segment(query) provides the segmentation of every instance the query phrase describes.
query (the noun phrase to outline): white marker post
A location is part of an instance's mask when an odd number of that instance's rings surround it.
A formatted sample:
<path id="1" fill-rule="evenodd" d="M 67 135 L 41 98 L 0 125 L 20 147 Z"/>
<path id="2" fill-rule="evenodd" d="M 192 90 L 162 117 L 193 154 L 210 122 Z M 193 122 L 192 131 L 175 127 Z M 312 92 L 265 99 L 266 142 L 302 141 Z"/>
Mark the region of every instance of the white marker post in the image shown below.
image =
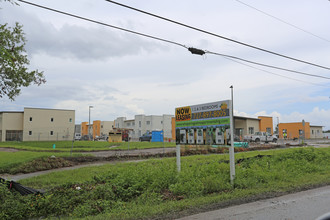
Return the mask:
<path id="1" fill-rule="evenodd" d="M 177 144 L 176 147 L 176 157 L 177 169 L 179 173 L 181 170 L 181 165 L 180 150 L 181 149 L 180 145 Z"/>
<path id="2" fill-rule="evenodd" d="M 231 140 L 231 145 L 229 149 L 229 153 L 230 167 L 230 180 L 232 185 L 234 184 L 235 174 L 235 164 L 234 147 L 234 124 L 233 107 L 233 86 L 231 86 L 231 92 L 230 109 L 230 130 L 231 136 L 230 134 Z"/>

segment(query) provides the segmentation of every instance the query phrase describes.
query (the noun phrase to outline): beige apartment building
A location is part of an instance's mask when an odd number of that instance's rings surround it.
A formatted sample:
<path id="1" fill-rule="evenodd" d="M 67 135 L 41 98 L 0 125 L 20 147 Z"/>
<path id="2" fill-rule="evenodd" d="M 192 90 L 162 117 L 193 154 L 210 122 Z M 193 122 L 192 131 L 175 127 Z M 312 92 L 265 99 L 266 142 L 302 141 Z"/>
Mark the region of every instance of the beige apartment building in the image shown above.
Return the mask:
<path id="1" fill-rule="evenodd" d="M 0 112 L 0 141 L 51 141 L 72 140 L 74 136 L 75 120 L 75 111 L 73 110 L 52 109 L 32 108 L 24 108 L 24 111 L 20 112 L 9 112 L 11 111 Z"/>

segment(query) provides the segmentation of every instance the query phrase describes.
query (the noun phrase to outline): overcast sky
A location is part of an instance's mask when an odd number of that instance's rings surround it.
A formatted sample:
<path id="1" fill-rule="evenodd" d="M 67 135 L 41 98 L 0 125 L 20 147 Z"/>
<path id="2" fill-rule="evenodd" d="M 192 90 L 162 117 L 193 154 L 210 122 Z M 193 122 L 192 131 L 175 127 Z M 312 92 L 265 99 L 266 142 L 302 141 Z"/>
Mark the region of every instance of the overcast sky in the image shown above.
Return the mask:
<path id="1" fill-rule="evenodd" d="M 173 114 L 176 107 L 199 104 L 230 99 L 231 95 L 230 85 L 234 86 L 234 103 L 235 115 L 254 117 L 259 116 L 274 116 L 274 122 L 299 122 L 304 120 L 314 125 L 321 125 L 326 130 L 330 129 L 330 80 L 308 76 L 252 65 L 246 66 L 217 55 L 207 54 L 203 56 L 193 55 L 183 47 L 151 39 L 57 13 L 23 3 L 17 6 L 1 1 L 0 24 L 7 23 L 12 26 L 16 21 L 23 25 L 27 41 L 26 47 L 30 61 L 30 68 L 44 71 L 47 83 L 43 85 L 24 88 L 14 102 L 4 98 L 0 100 L 0 111 L 22 111 L 24 107 L 70 109 L 76 110 L 76 123 L 88 120 L 88 106 L 92 105 L 91 119 L 109 121 L 122 116 L 132 120 L 135 114 L 157 115 Z M 275 52 L 324 66 L 330 67 L 330 0 L 318 0 L 264 1 L 258 0 L 212 0 L 208 1 L 186 0 L 177 1 L 171 0 L 163 1 L 141 0 L 137 1 L 121 0 L 122 3 L 232 39 Z M 330 70 L 324 69 L 293 61 L 247 47 L 213 36 L 171 23 L 101 0 L 36 0 L 31 2 L 112 25 L 172 41 L 186 46 L 228 55 L 266 64 L 322 76 L 330 77 Z"/>

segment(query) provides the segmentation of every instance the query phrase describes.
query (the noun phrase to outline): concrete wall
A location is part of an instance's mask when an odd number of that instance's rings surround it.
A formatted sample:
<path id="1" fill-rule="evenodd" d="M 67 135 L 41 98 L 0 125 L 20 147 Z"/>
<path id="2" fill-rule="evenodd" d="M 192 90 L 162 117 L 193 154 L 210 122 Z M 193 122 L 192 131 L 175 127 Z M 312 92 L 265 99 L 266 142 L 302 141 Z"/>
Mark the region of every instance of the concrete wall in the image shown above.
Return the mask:
<path id="1" fill-rule="evenodd" d="M 248 118 L 240 117 L 234 117 L 235 125 L 235 130 L 241 129 L 242 130 L 242 134 L 243 136 L 249 134 L 249 128 L 253 128 L 253 133 L 259 131 L 259 119 Z M 238 132 L 234 132 L 236 133 Z M 235 134 L 237 135 L 239 134 Z"/>
<path id="2" fill-rule="evenodd" d="M 46 109 L 31 108 L 24 108 L 23 133 L 23 141 L 51 141 L 72 140 L 74 136 L 75 118 L 75 111 L 73 110 Z"/>
<path id="3" fill-rule="evenodd" d="M 114 121 L 101 121 L 101 130 L 100 135 L 103 136 L 103 135 L 108 136 L 109 132 L 112 130 L 113 130 L 114 125 Z"/>
<path id="4" fill-rule="evenodd" d="M 319 139 L 324 137 L 324 136 L 322 132 L 322 126 L 310 126 L 310 138 L 313 139 Z"/>
<path id="5" fill-rule="evenodd" d="M 23 132 L 23 116 L 24 116 L 23 112 L 4 112 L 0 113 L 0 128 L 1 132 L 0 141 L 4 142 L 5 140 L 6 142 L 6 136 L 7 132 L 12 131 L 16 131 Z"/>

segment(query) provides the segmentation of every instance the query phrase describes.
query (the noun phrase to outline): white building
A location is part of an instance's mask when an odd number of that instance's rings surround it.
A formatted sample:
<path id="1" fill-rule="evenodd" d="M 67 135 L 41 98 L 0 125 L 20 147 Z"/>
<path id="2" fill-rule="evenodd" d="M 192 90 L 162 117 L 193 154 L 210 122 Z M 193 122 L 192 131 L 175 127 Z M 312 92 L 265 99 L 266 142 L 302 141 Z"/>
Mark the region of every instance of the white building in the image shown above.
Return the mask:
<path id="1" fill-rule="evenodd" d="M 152 115 L 148 116 L 144 115 L 135 115 L 134 119 L 128 120 L 124 117 L 120 117 L 115 120 L 115 128 L 121 128 L 132 129 L 132 132 L 130 132 L 130 137 L 135 140 L 147 132 L 155 131 L 159 131 L 163 130 L 164 132 L 164 137 L 167 138 L 172 138 L 172 119 L 173 115 L 164 115 L 160 116 Z"/>

